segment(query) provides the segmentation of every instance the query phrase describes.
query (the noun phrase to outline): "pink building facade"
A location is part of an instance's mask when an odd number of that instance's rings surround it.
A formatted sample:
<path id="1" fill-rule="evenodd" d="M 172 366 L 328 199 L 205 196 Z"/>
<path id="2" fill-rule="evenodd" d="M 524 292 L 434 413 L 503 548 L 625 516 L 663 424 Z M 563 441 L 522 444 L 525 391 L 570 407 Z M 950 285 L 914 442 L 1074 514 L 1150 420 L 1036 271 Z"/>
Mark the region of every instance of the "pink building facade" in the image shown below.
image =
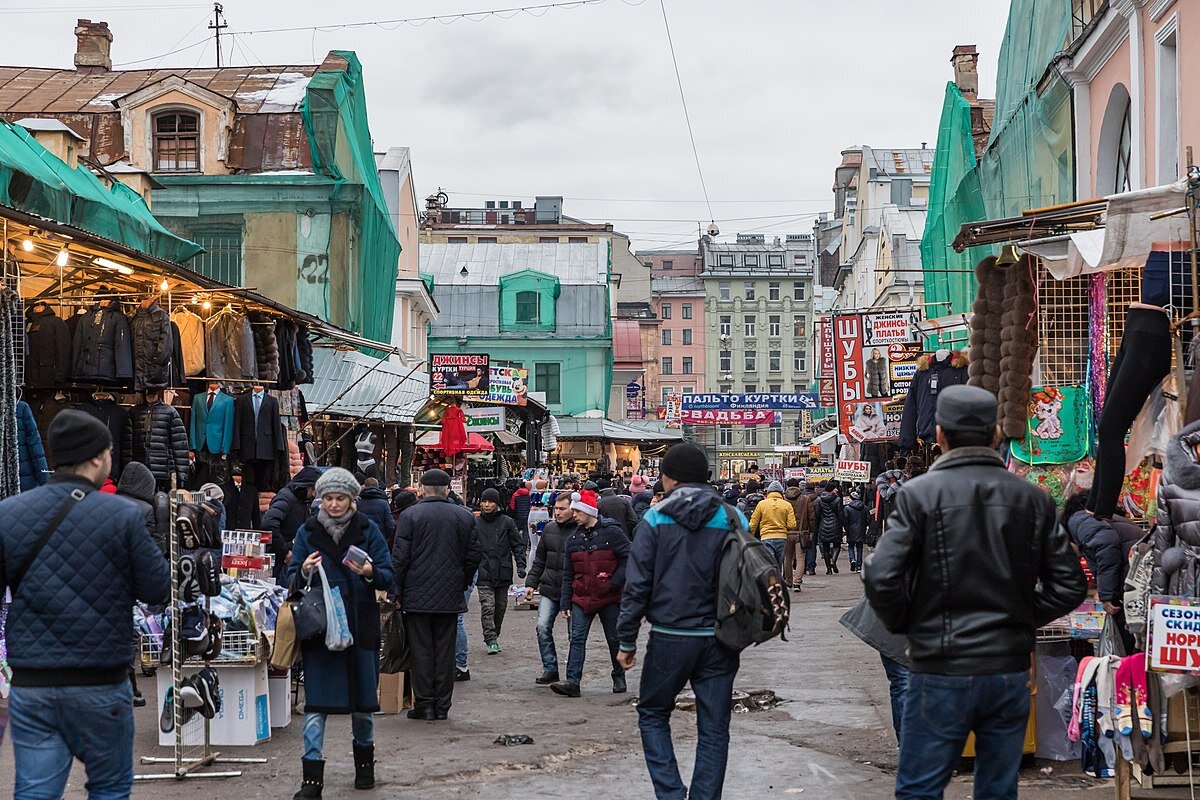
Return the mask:
<path id="1" fill-rule="evenodd" d="M 1163 184 L 1179 179 L 1186 169 L 1185 149 L 1189 144 L 1200 147 L 1200 98 L 1182 90 L 1185 76 L 1200 74 L 1200 3 L 1183 0 L 1075 0 L 1077 20 L 1084 22 L 1069 50 L 1072 55 L 1058 66 L 1072 86 L 1074 102 L 1077 198 L 1084 199 Z"/>
<path id="2" fill-rule="evenodd" d="M 700 278 L 701 261 L 697 249 L 641 252 L 636 256 L 652 270 L 652 304 L 659 323 L 658 370 L 647 390 L 648 402 L 661 407 L 669 394 L 706 390 L 705 361 L 705 344 L 707 339 L 704 288 Z"/>

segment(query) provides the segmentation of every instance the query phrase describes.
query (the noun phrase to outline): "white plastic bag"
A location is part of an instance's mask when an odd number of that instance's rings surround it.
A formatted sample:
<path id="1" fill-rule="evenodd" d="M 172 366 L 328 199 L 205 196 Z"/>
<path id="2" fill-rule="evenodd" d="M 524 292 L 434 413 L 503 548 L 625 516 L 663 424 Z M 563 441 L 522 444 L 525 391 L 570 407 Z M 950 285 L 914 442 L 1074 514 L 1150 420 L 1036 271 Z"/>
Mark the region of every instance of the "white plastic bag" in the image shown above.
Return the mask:
<path id="1" fill-rule="evenodd" d="M 327 618 L 325 641 L 326 648 L 331 651 L 341 651 L 349 648 L 353 643 L 353 638 L 349 629 L 347 615 L 342 597 L 339 588 L 331 586 L 322 564 L 318 562 L 318 568 L 321 578 Z"/>

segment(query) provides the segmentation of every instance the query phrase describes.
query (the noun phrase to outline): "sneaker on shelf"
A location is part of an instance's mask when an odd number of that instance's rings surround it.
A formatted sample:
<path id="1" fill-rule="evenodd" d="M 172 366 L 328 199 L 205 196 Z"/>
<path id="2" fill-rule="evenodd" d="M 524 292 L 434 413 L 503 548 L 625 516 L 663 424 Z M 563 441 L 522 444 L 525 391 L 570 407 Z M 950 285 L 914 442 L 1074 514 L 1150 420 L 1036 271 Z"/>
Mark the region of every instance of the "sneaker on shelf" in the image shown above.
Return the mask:
<path id="1" fill-rule="evenodd" d="M 184 602 L 194 602 L 202 596 L 201 585 L 198 577 L 199 567 L 195 557 L 188 552 L 180 556 L 177 566 L 179 578 L 179 598 Z"/>
<path id="2" fill-rule="evenodd" d="M 168 686 L 165 691 L 164 700 L 159 722 L 160 726 L 160 730 L 164 733 L 171 733 L 174 728 L 174 686 Z"/>
<path id="3" fill-rule="evenodd" d="M 206 661 L 216 660 L 220 655 L 222 650 L 222 636 L 224 629 L 223 621 L 214 613 L 209 613 L 208 620 L 209 646 L 202 655 L 203 659 Z"/>
<path id="4" fill-rule="evenodd" d="M 182 701 L 185 708 L 196 709 L 201 709 L 204 705 L 204 696 L 197 678 L 193 675 L 187 677 L 182 680 L 178 689 Z"/>
<path id="5" fill-rule="evenodd" d="M 213 669 L 205 667 L 194 676 L 204 704 L 199 710 L 206 718 L 211 719 L 220 713 L 222 705 L 218 674 Z"/>

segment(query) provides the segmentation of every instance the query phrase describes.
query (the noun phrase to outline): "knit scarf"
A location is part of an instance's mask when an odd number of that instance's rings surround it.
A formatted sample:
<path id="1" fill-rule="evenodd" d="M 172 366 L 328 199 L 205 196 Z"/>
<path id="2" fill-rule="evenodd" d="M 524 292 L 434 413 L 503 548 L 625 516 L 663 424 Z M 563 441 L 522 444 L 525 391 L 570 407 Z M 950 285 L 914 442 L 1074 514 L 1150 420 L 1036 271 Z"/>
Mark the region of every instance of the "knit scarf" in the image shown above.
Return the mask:
<path id="1" fill-rule="evenodd" d="M 329 534 L 335 543 L 340 544 L 340 540 L 349 526 L 355 514 L 356 508 L 352 503 L 346 513 L 340 517 L 333 517 L 323 507 L 318 513 L 318 520 Z"/>

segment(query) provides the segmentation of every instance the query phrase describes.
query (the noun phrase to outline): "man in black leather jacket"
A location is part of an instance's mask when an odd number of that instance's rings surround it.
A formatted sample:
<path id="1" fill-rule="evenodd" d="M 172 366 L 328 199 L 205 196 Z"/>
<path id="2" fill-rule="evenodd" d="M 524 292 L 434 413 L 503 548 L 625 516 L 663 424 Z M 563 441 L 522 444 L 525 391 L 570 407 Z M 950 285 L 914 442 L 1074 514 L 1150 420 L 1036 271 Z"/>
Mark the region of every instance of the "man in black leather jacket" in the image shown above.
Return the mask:
<path id="1" fill-rule="evenodd" d="M 999 440 L 996 397 L 979 387 L 953 386 L 940 392 L 936 414 L 938 441 L 944 454 L 927 474 L 908 481 L 898 493 L 888 529 L 873 554 L 865 560 L 864 577 L 868 600 L 889 631 L 906 635 L 912 670 L 902 726 L 896 793 L 898 800 L 941 797 L 971 731 L 976 735 L 975 797 L 1016 797 L 1018 772 L 1030 706 L 1029 671 L 1036 629 L 1077 607 L 1086 594 L 1086 582 L 1064 532 L 1056 525 L 1054 501 L 1043 490 L 1009 473 L 993 448 Z"/>

